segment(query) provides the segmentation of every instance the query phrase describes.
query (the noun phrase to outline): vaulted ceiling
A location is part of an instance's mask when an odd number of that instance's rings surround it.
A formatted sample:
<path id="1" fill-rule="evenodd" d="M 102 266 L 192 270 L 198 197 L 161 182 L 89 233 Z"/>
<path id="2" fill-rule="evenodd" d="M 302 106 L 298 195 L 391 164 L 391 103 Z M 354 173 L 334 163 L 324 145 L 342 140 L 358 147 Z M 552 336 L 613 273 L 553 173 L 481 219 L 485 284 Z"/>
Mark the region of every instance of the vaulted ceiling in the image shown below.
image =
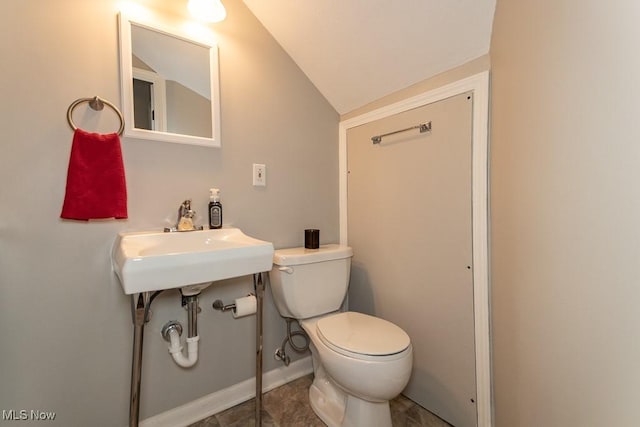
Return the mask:
<path id="1" fill-rule="evenodd" d="M 343 114 L 389 94 L 486 54 L 489 50 L 493 18 L 496 0 L 242 0 L 338 112 Z"/>

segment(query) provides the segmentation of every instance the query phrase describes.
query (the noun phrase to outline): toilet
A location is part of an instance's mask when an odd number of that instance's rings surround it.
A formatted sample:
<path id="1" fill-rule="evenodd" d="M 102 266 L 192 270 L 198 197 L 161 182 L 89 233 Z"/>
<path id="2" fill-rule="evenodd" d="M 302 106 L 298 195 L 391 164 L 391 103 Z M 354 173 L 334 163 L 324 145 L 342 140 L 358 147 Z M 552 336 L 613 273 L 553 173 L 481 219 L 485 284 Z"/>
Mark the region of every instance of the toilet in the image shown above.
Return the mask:
<path id="1" fill-rule="evenodd" d="M 398 395 L 408 383 L 412 365 L 412 347 L 409 336 L 398 326 L 386 320 L 360 313 L 340 310 L 348 288 L 353 250 L 347 246 L 331 244 L 315 249 L 295 248 L 276 250 L 274 256 L 274 266 L 270 274 L 271 288 L 275 304 L 282 317 L 297 319 L 309 337 L 314 373 L 314 379 L 309 392 L 310 404 L 316 414 L 330 427 L 345 426 L 391 427 L 389 401 Z"/>

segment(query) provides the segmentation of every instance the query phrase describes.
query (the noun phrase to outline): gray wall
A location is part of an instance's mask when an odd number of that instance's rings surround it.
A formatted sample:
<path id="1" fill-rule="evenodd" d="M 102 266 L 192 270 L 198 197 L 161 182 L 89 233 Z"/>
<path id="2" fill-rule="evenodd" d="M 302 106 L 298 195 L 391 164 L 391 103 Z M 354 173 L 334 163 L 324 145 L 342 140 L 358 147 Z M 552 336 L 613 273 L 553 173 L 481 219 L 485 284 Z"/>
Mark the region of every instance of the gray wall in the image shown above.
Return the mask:
<path id="1" fill-rule="evenodd" d="M 574 0 L 523 2 L 498 0 L 492 42 L 491 228 L 493 344 L 496 422 L 497 427 L 614 426 L 638 426 L 637 398 L 640 381 L 640 322 L 638 274 L 640 255 L 640 130 L 638 123 L 640 56 L 636 55 L 640 29 L 637 24 L 640 6 L 632 1 L 603 2 Z"/>
<path id="2" fill-rule="evenodd" d="M 59 220 L 72 135 L 64 117 L 68 106 L 76 98 L 99 95 L 120 105 L 116 16 L 117 0 L 5 0 L 0 15 L 1 37 L 0 124 L 3 153 L 0 157 L 0 285 L 0 409 L 37 409 L 58 412 L 54 426 L 123 426 L 127 421 L 132 331 L 129 301 L 112 275 L 109 254 L 117 231 L 160 228 L 174 220 L 179 202 L 188 197 L 193 198 L 199 221 L 204 223 L 209 186 L 221 187 L 225 223 L 242 228 L 247 234 L 274 242 L 276 247 L 301 245 L 303 228 L 320 228 L 323 243 L 338 241 L 337 172 L 337 133 L 338 115 L 239 0 L 225 0 L 228 20 L 211 28 L 219 35 L 222 118 L 222 148 L 218 149 L 127 139 L 122 140 L 129 196 L 129 220 L 84 223 Z M 237 320 L 209 309 L 213 298 L 230 299 L 251 289 L 251 279 L 240 279 L 207 289 L 202 297 L 200 361 L 194 369 L 184 371 L 171 361 L 159 332 L 164 321 L 186 318 L 176 291 L 166 292 L 154 302 L 152 320 L 146 330 L 141 413 L 143 419 L 252 377 L 254 353 L 253 318 Z M 265 369 L 279 367 L 270 356 L 283 337 L 284 324 L 269 299 L 265 315 Z M 88 130 L 106 132 L 117 129 L 116 119 L 106 110 L 98 114 L 79 107 L 74 115 L 77 125 Z M 267 188 L 251 187 L 251 163 L 267 164 Z M 171 4 L 167 1 L 154 2 L 159 6 Z"/>

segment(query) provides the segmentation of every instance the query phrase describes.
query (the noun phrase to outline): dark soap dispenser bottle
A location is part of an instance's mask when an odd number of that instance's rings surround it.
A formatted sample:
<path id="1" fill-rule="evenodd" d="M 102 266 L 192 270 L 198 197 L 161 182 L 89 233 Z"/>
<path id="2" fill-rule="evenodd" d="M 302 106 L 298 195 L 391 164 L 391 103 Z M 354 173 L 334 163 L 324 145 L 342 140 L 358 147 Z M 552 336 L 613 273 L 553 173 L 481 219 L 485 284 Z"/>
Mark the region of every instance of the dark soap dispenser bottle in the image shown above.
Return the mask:
<path id="1" fill-rule="evenodd" d="M 220 202 L 220 190 L 215 188 L 210 188 L 210 201 L 208 206 L 209 214 L 209 229 L 218 229 L 222 228 L 222 206 Z"/>

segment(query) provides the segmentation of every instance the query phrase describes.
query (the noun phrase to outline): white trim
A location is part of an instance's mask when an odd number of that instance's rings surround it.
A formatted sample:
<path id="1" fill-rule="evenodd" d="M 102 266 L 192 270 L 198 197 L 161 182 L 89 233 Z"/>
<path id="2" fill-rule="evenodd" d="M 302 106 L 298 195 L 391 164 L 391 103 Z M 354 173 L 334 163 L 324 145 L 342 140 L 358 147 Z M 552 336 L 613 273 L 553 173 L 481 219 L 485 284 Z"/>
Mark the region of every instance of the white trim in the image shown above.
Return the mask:
<path id="1" fill-rule="evenodd" d="M 339 126 L 339 202 L 340 244 L 348 244 L 347 225 L 347 133 L 348 129 L 412 109 L 433 103 L 469 91 L 473 92 L 472 195 L 474 302 L 476 375 L 477 423 L 478 427 L 489 427 L 493 425 L 493 411 L 490 346 L 488 238 L 488 130 L 489 98 L 489 72 L 486 71 L 430 91 L 341 122 Z"/>
<path id="2" fill-rule="evenodd" d="M 166 104 L 166 82 L 164 78 L 155 72 L 134 67 L 132 67 L 132 77 L 135 79 L 145 81 L 151 83 L 152 87 L 151 92 L 151 101 L 154 117 L 152 121 L 153 125 L 153 131 L 166 132 Z"/>
<path id="3" fill-rule="evenodd" d="M 251 378 L 219 391 L 210 394 L 167 411 L 148 418 L 140 422 L 140 427 L 185 427 L 255 397 L 255 378 Z M 292 363 L 287 367 L 283 366 L 265 373 L 263 377 L 263 392 L 266 392 L 303 376 L 313 372 L 311 358 L 308 356 Z"/>

